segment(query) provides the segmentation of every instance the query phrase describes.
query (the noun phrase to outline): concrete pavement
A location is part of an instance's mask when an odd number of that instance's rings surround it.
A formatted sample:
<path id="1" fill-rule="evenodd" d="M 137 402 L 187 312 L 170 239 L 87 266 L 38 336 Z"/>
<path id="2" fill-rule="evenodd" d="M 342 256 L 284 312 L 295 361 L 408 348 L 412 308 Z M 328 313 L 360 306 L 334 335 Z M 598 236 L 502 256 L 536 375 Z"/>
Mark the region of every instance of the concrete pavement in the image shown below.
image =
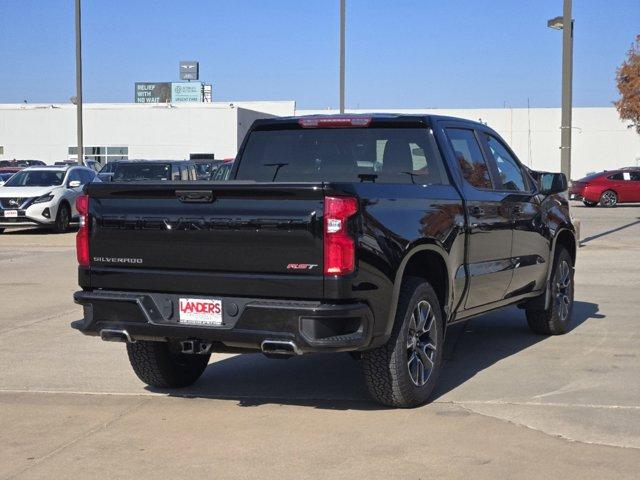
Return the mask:
<path id="1" fill-rule="evenodd" d="M 584 246 L 580 249 L 576 277 L 576 327 L 566 336 L 546 338 L 528 332 L 522 311 L 510 308 L 450 329 L 446 354 L 447 366 L 432 404 L 411 411 L 382 409 L 368 401 L 358 364 L 347 355 L 320 355 L 271 361 L 259 355 L 215 355 L 201 380 L 191 388 L 169 394 L 147 390 L 131 372 L 123 346 L 84 337 L 67 326 L 81 314 L 70 298 L 76 284 L 73 234 L 57 235 L 20 231 L 0 236 L 0 478 L 149 478 L 196 475 L 207 478 L 424 478 L 438 476 L 445 478 L 637 478 L 640 467 L 640 325 L 638 319 L 640 276 L 640 206 L 590 210 L 574 203 L 573 214 L 581 219 Z"/>

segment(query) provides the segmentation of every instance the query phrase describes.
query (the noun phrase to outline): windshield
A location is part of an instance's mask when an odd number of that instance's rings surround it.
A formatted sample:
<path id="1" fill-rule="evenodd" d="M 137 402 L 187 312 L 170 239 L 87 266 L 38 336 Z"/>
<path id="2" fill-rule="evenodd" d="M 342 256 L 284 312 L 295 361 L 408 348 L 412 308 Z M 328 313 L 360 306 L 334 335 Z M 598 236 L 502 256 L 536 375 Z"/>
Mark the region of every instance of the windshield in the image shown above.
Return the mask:
<path id="1" fill-rule="evenodd" d="M 64 171 L 28 170 L 30 171 L 22 171 L 14 174 L 4 186 L 8 187 L 39 186 L 37 187 L 56 186 L 62 185 L 66 171 Z"/>
<path id="2" fill-rule="evenodd" d="M 132 163 L 130 164 L 118 163 L 111 181 L 115 182 L 158 180 L 171 180 L 171 165 L 163 163 Z"/>
<path id="3" fill-rule="evenodd" d="M 358 182 L 437 184 L 447 183 L 446 176 L 441 160 L 435 152 L 427 130 L 423 128 L 345 128 L 327 129 L 316 128 L 310 129 L 253 131 L 242 154 L 235 179 L 268 182 L 278 181 L 285 182 L 331 181 Z"/>

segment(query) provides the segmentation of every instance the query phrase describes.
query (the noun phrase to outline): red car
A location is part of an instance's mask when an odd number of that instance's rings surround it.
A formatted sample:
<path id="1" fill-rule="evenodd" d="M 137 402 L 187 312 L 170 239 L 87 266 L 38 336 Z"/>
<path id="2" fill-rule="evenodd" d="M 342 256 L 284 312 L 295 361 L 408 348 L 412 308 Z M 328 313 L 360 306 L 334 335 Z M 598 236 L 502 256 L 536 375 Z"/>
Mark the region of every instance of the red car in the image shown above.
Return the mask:
<path id="1" fill-rule="evenodd" d="M 599 204 L 604 207 L 613 207 L 620 203 L 640 202 L 640 168 L 624 168 L 619 170 L 606 171 L 589 175 L 577 181 L 573 181 L 570 191 L 571 196 L 582 200 L 585 206 L 589 207 L 593 207 Z"/>

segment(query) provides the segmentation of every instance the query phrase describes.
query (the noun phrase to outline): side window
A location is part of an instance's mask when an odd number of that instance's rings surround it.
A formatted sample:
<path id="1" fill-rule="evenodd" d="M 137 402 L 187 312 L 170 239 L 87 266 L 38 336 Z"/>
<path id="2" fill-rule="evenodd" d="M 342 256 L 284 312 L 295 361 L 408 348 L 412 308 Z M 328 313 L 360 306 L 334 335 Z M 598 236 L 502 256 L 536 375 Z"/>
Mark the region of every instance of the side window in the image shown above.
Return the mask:
<path id="1" fill-rule="evenodd" d="M 640 171 L 634 171 L 630 172 L 630 177 L 631 181 L 640 181 Z"/>
<path id="2" fill-rule="evenodd" d="M 358 165 L 364 174 L 369 173 L 369 168 L 373 167 L 378 183 L 399 183 L 437 185 L 447 185 L 448 181 L 441 158 L 434 152 L 427 133 L 421 129 L 414 129 L 403 132 L 390 130 L 385 138 L 376 138 L 375 143 L 370 143 L 370 147 L 375 147 L 375 161 L 370 153 L 371 149 L 363 149 L 367 155 L 361 155 L 374 161 L 370 162 L 358 161 Z M 381 130 L 380 135 L 387 133 Z"/>
<path id="3" fill-rule="evenodd" d="M 172 171 L 171 180 L 175 181 L 179 181 L 180 179 L 180 171 L 179 166 L 175 165 L 172 166 Z"/>
<path id="4" fill-rule="evenodd" d="M 189 180 L 189 176 L 188 167 L 183 165 L 181 165 L 180 168 L 180 179 L 183 181 L 187 181 Z"/>
<path id="5" fill-rule="evenodd" d="M 624 172 L 619 172 L 607 177 L 609 180 L 622 181 L 629 181 L 633 179 L 632 174 L 631 172 L 626 171 Z"/>
<path id="6" fill-rule="evenodd" d="M 84 185 L 91 182 L 95 176 L 93 172 L 86 170 L 80 170 L 80 178 L 82 185 Z"/>
<path id="7" fill-rule="evenodd" d="M 72 169 L 69 173 L 66 181 L 67 185 L 71 182 L 74 181 L 78 181 L 82 182 L 79 169 Z"/>
<path id="8" fill-rule="evenodd" d="M 447 128 L 446 131 L 463 174 L 466 180 L 476 188 L 489 189 L 493 188 L 488 168 L 483 157 L 482 152 L 473 131 L 468 129 L 454 128 Z"/>
<path id="9" fill-rule="evenodd" d="M 495 163 L 501 184 L 501 188 L 505 190 L 518 191 L 523 191 L 528 190 L 521 168 L 517 162 L 500 141 L 490 135 L 482 135 L 486 140 L 488 148 L 492 156 Z"/>
<path id="10" fill-rule="evenodd" d="M 197 180 L 197 173 L 195 167 L 193 165 L 189 167 L 190 176 L 190 180 Z"/>

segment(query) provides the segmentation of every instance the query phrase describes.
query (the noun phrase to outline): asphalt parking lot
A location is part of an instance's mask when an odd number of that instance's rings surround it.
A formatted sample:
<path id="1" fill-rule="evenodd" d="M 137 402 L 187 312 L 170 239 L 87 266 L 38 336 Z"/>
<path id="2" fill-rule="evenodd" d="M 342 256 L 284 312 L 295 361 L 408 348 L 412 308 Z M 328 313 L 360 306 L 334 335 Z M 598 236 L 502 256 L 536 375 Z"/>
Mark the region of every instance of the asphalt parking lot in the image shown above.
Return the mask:
<path id="1" fill-rule="evenodd" d="M 321 355 L 271 361 L 258 354 L 241 356 L 216 355 L 200 381 L 193 387 L 173 393 L 150 391 L 139 382 L 128 365 L 124 346 L 84 337 L 68 326 L 82 314 L 71 298 L 77 284 L 73 234 L 57 235 L 27 230 L 8 232 L 0 236 L 0 478 L 190 478 L 432 478 L 638 478 L 640 470 L 640 260 L 640 206 L 622 206 L 615 209 L 588 209 L 574 202 L 573 215 L 582 221 L 582 241 L 576 273 L 575 328 L 566 336 L 547 338 L 530 334 L 522 312 L 514 308 L 481 317 L 449 330 L 445 372 L 432 404 L 413 410 L 385 410 L 368 401 L 357 363 L 347 355 Z"/>

